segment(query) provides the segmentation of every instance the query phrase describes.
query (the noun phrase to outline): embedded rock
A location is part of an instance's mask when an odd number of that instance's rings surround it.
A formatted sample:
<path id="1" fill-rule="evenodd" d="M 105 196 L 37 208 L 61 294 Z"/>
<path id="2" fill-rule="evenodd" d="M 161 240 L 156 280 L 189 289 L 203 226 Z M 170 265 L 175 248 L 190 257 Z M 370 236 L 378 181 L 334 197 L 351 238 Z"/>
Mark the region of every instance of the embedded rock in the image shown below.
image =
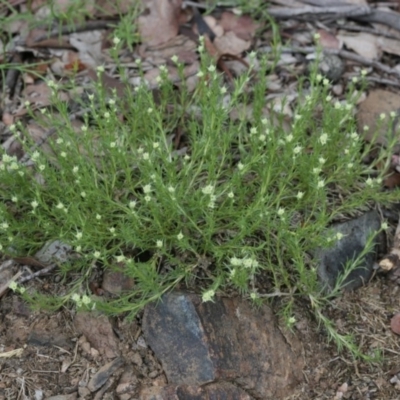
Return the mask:
<path id="1" fill-rule="evenodd" d="M 315 255 L 319 261 L 318 270 L 318 276 L 324 288 L 331 291 L 334 288 L 338 278 L 345 270 L 346 263 L 356 259 L 364 250 L 369 236 L 380 229 L 381 221 L 377 212 L 371 211 L 356 219 L 337 224 L 332 227 L 334 232 L 343 234 L 343 238 L 335 243 L 331 248 L 318 250 Z M 376 260 L 376 254 L 382 241 L 380 236 L 375 238 L 375 247 L 373 251 L 365 255 L 360 265 L 351 272 L 343 282 L 345 290 L 354 290 L 366 284 L 371 277 L 373 272 L 373 267 Z"/>
<path id="2" fill-rule="evenodd" d="M 290 334 L 284 336 L 277 326 L 272 311 L 265 305 L 256 309 L 247 302 L 238 298 L 216 298 L 214 302 L 203 303 L 198 295 L 176 292 L 164 295 L 158 304 L 150 304 L 145 309 L 142 328 L 147 342 L 161 362 L 170 385 L 195 387 L 211 383 L 228 381 L 236 387 L 245 390 L 245 394 L 256 398 L 271 399 L 281 398 L 288 395 L 292 387 L 302 379 L 303 360 L 300 354 L 300 343 Z M 181 397 L 197 399 L 208 398 L 207 397 Z M 225 398 L 239 399 L 243 398 L 238 396 Z"/>

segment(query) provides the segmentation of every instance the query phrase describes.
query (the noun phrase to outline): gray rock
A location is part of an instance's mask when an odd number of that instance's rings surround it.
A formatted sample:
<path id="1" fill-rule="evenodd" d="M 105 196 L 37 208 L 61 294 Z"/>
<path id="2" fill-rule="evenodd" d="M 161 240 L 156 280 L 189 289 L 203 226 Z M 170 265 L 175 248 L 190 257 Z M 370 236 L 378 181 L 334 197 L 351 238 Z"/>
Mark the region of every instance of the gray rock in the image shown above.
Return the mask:
<path id="1" fill-rule="evenodd" d="M 302 379 L 303 360 L 300 355 L 300 344 L 292 335 L 285 337 L 277 327 L 272 311 L 265 305 L 256 309 L 247 302 L 239 298 L 216 298 L 214 302 L 203 303 L 198 295 L 174 292 L 163 296 L 162 301 L 155 305 L 150 303 L 145 309 L 142 328 L 147 342 L 161 362 L 170 385 L 187 386 L 195 387 L 214 382 L 229 382 L 239 388 L 245 388 L 248 395 L 256 398 L 271 399 L 282 398 L 290 393 L 291 388 Z"/>
<path id="2" fill-rule="evenodd" d="M 332 226 L 333 231 L 342 233 L 345 236 L 340 240 L 331 248 L 318 250 L 315 255 L 319 261 L 318 270 L 318 277 L 324 288 L 329 291 L 335 287 L 339 275 L 343 273 L 347 262 L 355 259 L 362 253 L 365 248 L 369 235 L 380 229 L 381 221 L 377 212 L 371 211 L 356 219 Z M 379 237 L 375 239 L 375 247 L 373 252 L 371 252 L 364 257 L 362 264 L 351 272 L 344 282 L 345 290 L 354 290 L 366 284 L 371 277 L 373 272 L 373 267 L 376 260 L 376 253 L 381 241 Z"/>
<path id="3" fill-rule="evenodd" d="M 318 67 L 320 72 L 327 78 L 332 82 L 335 82 L 339 80 L 343 73 L 345 68 L 345 65 L 343 61 L 338 55 L 332 54 L 324 53 Z"/>

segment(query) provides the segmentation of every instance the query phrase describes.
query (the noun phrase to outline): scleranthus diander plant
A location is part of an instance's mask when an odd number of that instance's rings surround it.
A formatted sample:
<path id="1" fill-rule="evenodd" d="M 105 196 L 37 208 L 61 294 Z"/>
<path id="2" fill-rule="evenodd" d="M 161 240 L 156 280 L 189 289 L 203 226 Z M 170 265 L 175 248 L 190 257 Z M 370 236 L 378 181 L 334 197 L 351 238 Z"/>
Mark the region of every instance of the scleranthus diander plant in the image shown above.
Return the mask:
<path id="1" fill-rule="evenodd" d="M 309 297 L 318 309 L 317 318 L 330 327 L 320 311 L 329 297 L 321 292 L 314 263 L 309 257 L 317 248 L 329 246 L 339 238 L 329 233 L 329 223 L 372 202 L 390 202 L 397 194 L 380 190 L 385 168 L 376 169 L 378 164 L 388 163 L 392 145 L 382 150 L 370 165 L 362 161 L 374 145 L 365 143 L 356 131 L 354 110 L 359 82 L 350 82 L 347 98 L 340 102 L 332 98 L 329 82 L 313 69 L 309 78 L 299 82 L 299 93 L 290 130 L 285 129 L 282 114 L 266 113 L 266 93 L 268 89 L 267 58 L 260 59 L 260 69 L 252 79 L 251 70 L 236 79 L 229 90 L 212 62 L 203 53 L 196 91 L 190 95 L 183 82 L 178 92 L 168 79 L 166 69 L 161 71 L 157 100 L 144 84 L 126 91 L 125 97 L 109 96 L 98 81 L 94 92 L 88 96 L 87 111 L 78 127 L 70 121 L 68 106 L 58 100 L 57 92 L 67 88 L 53 82 L 55 116 L 46 111 L 41 117 L 34 116 L 41 125 L 56 127 L 56 133 L 47 140 L 46 146 L 34 148 L 28 140 L 22 142 L 32 162 L 24 166 L 13 156 L 3 154 L 0 169 L 0 235 L 1 251 L 8 257 L 34 255 L 45 243 L 58 240 L 71 246 L 74 255 L 57 269 L 69 290 L 57 296 L 48 296 L 30 289 L 18 291 L 24 298 L 39 306 L 56 308 L 72 300 L 80 307 L 94 308 L 114 314 L 140 311 L 148 302 L 159 300 L 162 294 L 178 286 L 187 285 L 202 294 L 203 301 L 212 301 L 217 293 L 240 293 L 258 304 L 269 297 L 285 295 L 285 313 L 289 326 L 294 323 L 291 307 L 297 295 Z M 116 299 L 106 301 L 91 294 L 88 284 L 93 268 L 118 269 L 134 280 L 133 289 Z M 180 149 L 174 146 L 177 131 L 182 132 Z M 13 126 L 15 135 L 20 138 L 23 126 Z M 177 64 L 182 78 L 184 66 Z M 327 331 L 335 339 L 335 330 Z"/>

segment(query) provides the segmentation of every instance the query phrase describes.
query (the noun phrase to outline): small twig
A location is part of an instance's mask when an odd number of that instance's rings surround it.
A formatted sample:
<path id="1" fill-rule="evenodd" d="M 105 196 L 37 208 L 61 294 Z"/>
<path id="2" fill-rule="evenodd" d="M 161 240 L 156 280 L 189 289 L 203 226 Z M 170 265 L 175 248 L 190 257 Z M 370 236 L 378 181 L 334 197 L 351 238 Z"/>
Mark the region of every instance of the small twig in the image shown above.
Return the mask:
<path id="1" fill-rule="evenodd" d="M 31 280 L 39 276 L 45 275 L 57 267 L 57 264 L 52 264 L 31 274 L 27 276 L 23 277 L 16 282 L 20 284 L 21 284 Z"/>
<path id="2" fill-rule="evenodd" d="M 323 52 L 327 54 L 332 54 L 353 61 L 357 62 L 366 66 L 369 66 L 389 74 L 399 76 L 400 78 L 400 71 L 397 70 L 377 61 L 370 60 L 351 52 L 345 50 L 333 49 L 324 49 Z M 316 53 L 317 49 L 311 46 L 305 47 L 298 47 L 294 46 L 292 47 L 286 47 L 279 49 L 283 53 L 296 53 L 309 54 Z M 259 49 L 262 51 L 269 52 L 273 51 L 270 46 L 266 46 Z"/>
<path id="3" fill-rule="evenodd" d="M 33 41 L 35 44 L 42 41 L 59 36 L 82 32 L 95 30 L 102 29 L 108 29 L 113 24 L 115 24 L 119 21 L 115 20 L 108 20 L 103 21 L 89 21 L 83 24 L 74 26 L 73 27 L 69 26 L 64 26 L 60 28 L 61 29 L 56 28 L 49 32 L 43 33 L 45 34 L 37 36 Z M 23 46 L 26 45 L 26 39 L 23 39 L 15 43 L 15 45 Z"/>
<path id="4" fill-rule="evenodd" d="M 22 272 L 23 271 L 19 271 L 8 281 L 2 285 L 0 287 L 0 297 L 4 296 L 3 295 L 8 289 L 11 282 L 17 281 L 17 279 L 21 276 Z"/>
<path id="5" fill-rule="evenodd" d="M 369 6 L 361 6 L 346 4 L 341 5 L 324 7 L 312 6 L 308 6 L 292 8 L 280 7 L 272 7 L 268 9 L 268 13 L 273 17 L 282 19 L 293 18 L 295 17 L 300 18 L 312 17 L 315 19 L 316 16 L 322 16 L 339 18 L 342 17 L 352 17 L 350 18 L 365 16 L 369 15 L 372 11 Z"/>

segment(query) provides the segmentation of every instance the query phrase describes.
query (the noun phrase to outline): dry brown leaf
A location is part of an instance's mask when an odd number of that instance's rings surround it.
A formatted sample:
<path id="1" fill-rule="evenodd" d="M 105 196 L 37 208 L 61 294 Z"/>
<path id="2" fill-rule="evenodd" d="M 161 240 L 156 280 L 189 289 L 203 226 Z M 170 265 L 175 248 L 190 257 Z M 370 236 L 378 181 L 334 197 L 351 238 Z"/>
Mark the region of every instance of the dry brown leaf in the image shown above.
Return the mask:
<path id="1" fill-rule="evenodd" d="M 323 29 L 318 30 L 318 32 L 320 36 L 319 43 L 323 48 L 329 49 L 339 49 L 341 48 L 341 44 L 337 37 L 331 33 Z"/>
<path id="2" fill-rule="evenodd" d="M 378 126 L 380 126 L 377 139 L 377 142 L 381 144 L 386 145 L 388 141 L 387 135 L 392 133 L 388 131 L 389 113 L 393 111 L 397 112 L 400 106 L 400 95 L 387 90 L 377 89 L 371 91 L 365 101 L 360 104 L 358 108 L 357 120 L 359 133 L 364 135 L 365 139 L 370 141 L 373 137 Z M 381 123 L 380 121 L 380 114 L 385 113 L 386 117 Z M 368 131 L 364 131 L 364 125 L 369 127 Z M 400 146 L 396 146 L 397 149 Z"/>
<path id="3" fill-rule="evenodd" d="M 377 37 L 369 33 L 361 32 L 350 34 L 347 32 L 342 32 L 336 37 L 345 44 L 347 48 L 351 49 L 356 53 L 365 58 L 369 60 L 375 60 L 379 59 L 381 55 L 381 51 L 379 46 L 376 41 Z"/>
<path id="4" fill-rule="evenodd" d="M 44 107 L 52 104 L 51 97 L 51 90 L 45 82 L 42 82 L 34 85 L 29 85 L 24 89 L 23 94 L 24 99 L 23 104 L 27 101 L 35 108 Z M 59 100 L 64 101 L 69 101 L 69 96 L 64 92 L 58 92 Z"/>
<path id="5" fill-rule="evenodd" d="M 138 19 L 139 33 L 143 42 L 148 45 L 153 46 L 167 42 L 178 34 L 179 24 L 179 19 L 181 8 L 182 0 L 143 0 L 145 11 Z"/>
<path id="6" fill-rule="evenodd" d="M 140 57 L 147 60 L 151 60 L 152 65 L 164 65 L 167 60 L 176 55 L 181 62 L 181 56 L 185 63 L 191 63 L 197 60 L 198 58 L 196 51 L 197 46 L 195 42 L 186 36 L 182 35 L 178 35 L 167 42 L 159 45 L 150 47 L 145 45 L 140 46 L 138 50 Z"/>
<path id="7" fill-rule="evenodd" d="M 396 313 L 392 318 L 390 323 L 391 329 L 395 334 L 400 335 L 400 313 Z"/>
<path id="8" fill-rule="evenodd" d="M 251 41 L 246 41 L 236 36 L 234 32 L 230 31 L 221 37 L 216 37 L 213 43 L 218 50 L 220 54 L 240 55 L 244 51 L 248 50 L 251 45 Z"/>
<path id="9" fill-rule="evenodd" d="M 239 38 L 245 41 L 251 40 L 255 36 L 256 30 L 258 26 L 250 16 L 245 15 L 241 16 L 237 16 L 231 12 L 223 12 L 220 20 L 219 25 L 223 28 L 225 32 L 231 31 Z"/>

